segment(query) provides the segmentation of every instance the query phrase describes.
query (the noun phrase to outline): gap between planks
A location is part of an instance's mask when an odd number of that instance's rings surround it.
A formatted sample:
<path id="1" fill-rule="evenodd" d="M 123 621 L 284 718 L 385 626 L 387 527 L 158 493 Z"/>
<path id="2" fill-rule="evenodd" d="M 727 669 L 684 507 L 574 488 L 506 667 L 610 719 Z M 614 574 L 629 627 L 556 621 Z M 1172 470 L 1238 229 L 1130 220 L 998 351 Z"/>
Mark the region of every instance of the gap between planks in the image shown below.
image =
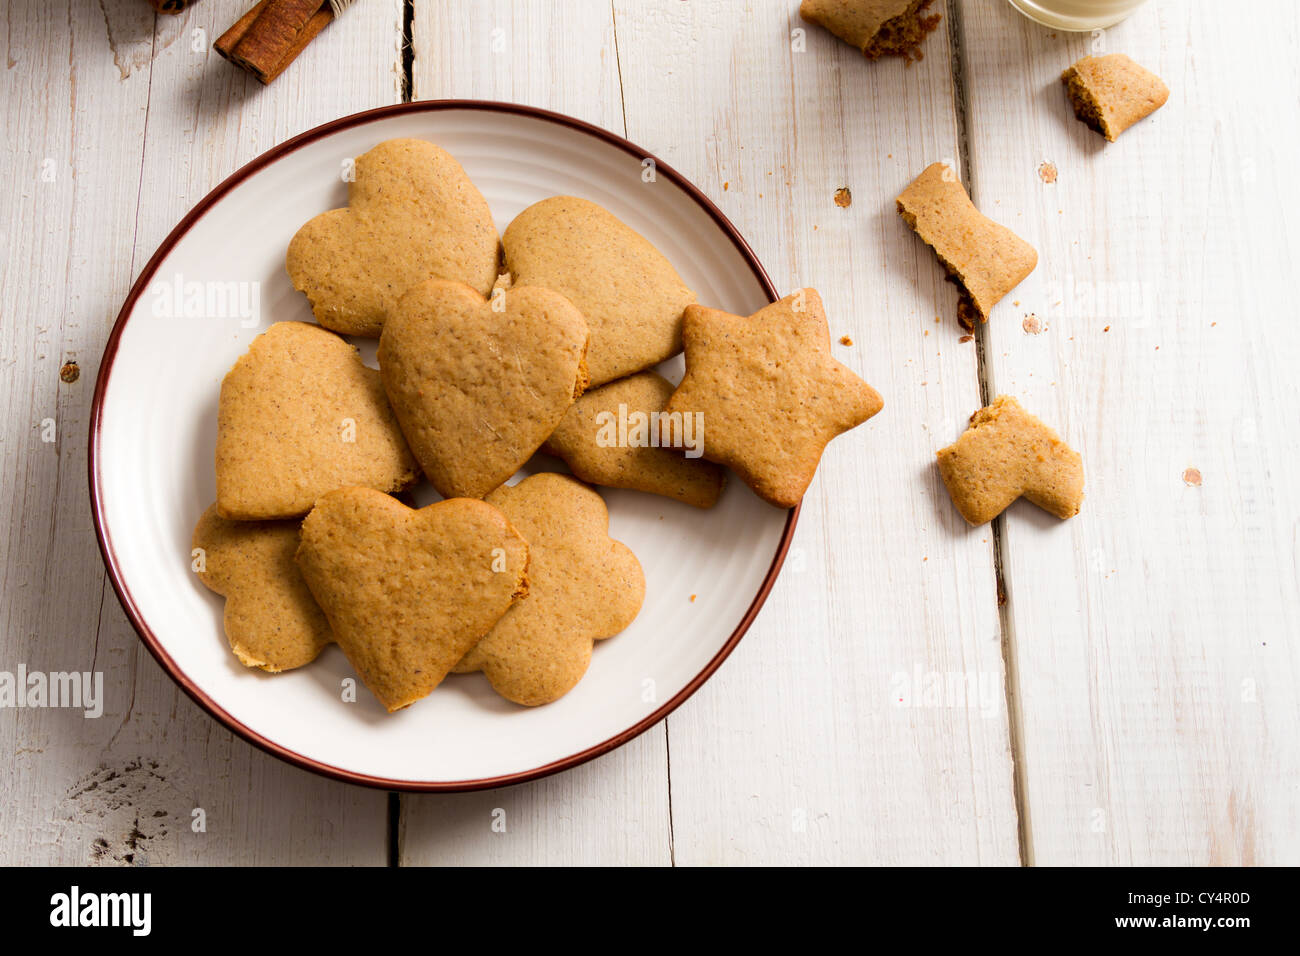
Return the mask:
<path id="1" fill-rule="evenodd" d="M 1027 775 L 1024 763 L 1022 717 L 1019 704 L 1019 681 L 1013 623 L 1009 610 L 1007 582 L 1004 573 L 1005 561 L 1004 512 L 992 521 L 991 526 L 1001 648 L 1004 665 L 1004 689 L 1007 713 L 1008 734 L 1013 766 L 1013 799 L 1017 815 L 1017 843 L 1021 866 L 1034 866 L 1033 840 L 1027 795 Z M 947 22 L 960 173 L 973 202 L 977 196 L 976 179 L 969 134 L 970 114 L 966 88 L 966 77 L 961 0 L 947 0 L 945 11 Z M 987 356 L 987 324 L 979 323 L 973 332 L 976 349 L 978 383 L 981 403 L 986 407 L 996 394 L 991 364 Z"/>

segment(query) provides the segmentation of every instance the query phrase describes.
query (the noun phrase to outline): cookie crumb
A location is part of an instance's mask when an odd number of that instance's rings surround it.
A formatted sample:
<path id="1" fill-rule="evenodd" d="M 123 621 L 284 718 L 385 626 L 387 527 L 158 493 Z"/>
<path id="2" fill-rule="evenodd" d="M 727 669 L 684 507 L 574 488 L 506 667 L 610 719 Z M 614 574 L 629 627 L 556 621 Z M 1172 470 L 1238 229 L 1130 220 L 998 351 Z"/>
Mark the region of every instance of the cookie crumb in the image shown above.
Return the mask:
<path id="1" fill-rule="evenodd" d="M 1044 323 L 1033 313 L 1029 313 L 1023 318 L 1022 327 L 1025 333 L 1037 335 L 1043 331 L 1046 327 Z"/>
<path id="2" fill-rule="evenodd" d="M 852 346 L 854 343 L 850 336 L 844 335 L 839 339 L 840 344 L 844 346 Z"/>
<path id="3" fill-rule="evenodd" d="M 973 340 L 974 336 L 970 334 L 965 334 L 958 339 L 959 343 L 965 343 L 969 342 Z"/>
<path id="4" fill-rule="evenodd" d="M 697 598 L 697 594 L 691 594 L 690 597 L 690 601 L 691 603 L 695 603 Z"/>
<path id="5" fill-rule="evenodd" d="M 1182 474 L 1182 479 L 1185 484 L 1192 487 L 1200 487 L 1202 484 L 1202 474 L 1198 469 L 1188 467 Z"/>
<path id="6" fill-rule="evenodd" d="M 852 202 L 852 196 L 850 188 L 846 186 L 842 186 L 837 189 L 834 194 L 834 201 L 837 206 L 844 208 L 851 206 Z"/>
<path id="7" fill-rule="evenodd" d="M 60 368 L 60 380 L 68 385 L 78 381 L 80 374 L 79 365 L 74 361 L 68 361 Z"/>
<path id="8" fill-rule="evenodd" d="M 1043 183 L 1048 184 L 1052 184 L 1056 182 L 1058 174 L 1058 170 L 1054 163 L 1047 161 L 1043 161 L 1038 167 L 1038 174 Z"/>
<path id="9" fill-rule="evenodd" d="M 1112 326 L 1108 325 L 1103 328 L 1103 332 L 1109 332 L 1111 327 Z"/>
<path id="10" fill-rule="evenodd" d="M 729 181 L 724 181 L 722 187 L 724 191 L 728 191 L 729 189 Z"/>

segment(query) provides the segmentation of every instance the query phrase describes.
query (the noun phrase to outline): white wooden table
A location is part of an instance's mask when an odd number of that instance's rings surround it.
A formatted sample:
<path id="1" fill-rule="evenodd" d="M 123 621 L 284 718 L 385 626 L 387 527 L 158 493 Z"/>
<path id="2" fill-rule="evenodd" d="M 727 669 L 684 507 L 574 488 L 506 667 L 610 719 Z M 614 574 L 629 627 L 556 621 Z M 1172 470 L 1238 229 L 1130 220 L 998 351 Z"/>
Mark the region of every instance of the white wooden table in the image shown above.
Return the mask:
<path id="1" fill-rule="evenodd" d="M 203 0 L 180 17 L 155 16 L 141 0 L 66 0 L 66 8 L 14 0 L 5 5 L 0 221 L 0 452 L 0 669 L 103 670 L 107 701 L 98 721 L 67 710 L 1 710 L 0 863 L 770 863 L 1075 864 L 1300 863 L 1300 374 L 1300 331 L 1292 275 L 1299 252 L 1297 8 L 1278 0 L 1251 19 L 1228 14 L 1221 3 L 1157 0 L 1100 37 L 1054 33 L 1023 20 L 1003 0 L 950 0 L 920 63 L 866 62 L 857 52 L 797 20 L 797 0 L 414 0 L 363 0 L 267 89 L 230 67 L 209 46 L 251 0 Z M 85 476 L 88 410 L 101 350 L 122 299 L 152 250 L 193 203 L 248 159 L 314 124 L 405 97 L 506 99 L 565 112 L 623 134 L 694 180 L 743 231 L 781 290 L 812 284 L 825 296 L 838 355 L 884 393 L 887 408 L 869 429 L 833 444 L 807 499 L 787 566 L 753 629 L 715 677 L 671 717 L 621 750 L 564 775 L 506 790 L 459 796 L 393 796 L 327 781 L 283 764 L 231 736 L 172 685 L 135 637 L 105 580 L 91 527 Z M 986 397 L 1009 392 L 1062 432 L 1084 457 L 1088 496 L 1080 516 L 1062 524 L 1022 501 L 991 526 L 970 530 L 950 506 L 932 461 Z M 959 343 L 953 286 L 894 211 L 893 197 L 926 163 L 954 161 L 979 206 L 1035 244 L 1041 263 L 970 343 Z M 1061 69 L 1093 47 L 1128 53 L 1166 79 L 1173 95 L 1157 115 L 1109 145 L 1073 119 L 1057 79 Z M 955 679 L 982 690 L 969 701 L 940 689 Z M 1047 328 L 1029 335 L 1021 321 L 1032 312 Z M 192 832 L 193 809 L 203 808 L 207 832 Z"/>

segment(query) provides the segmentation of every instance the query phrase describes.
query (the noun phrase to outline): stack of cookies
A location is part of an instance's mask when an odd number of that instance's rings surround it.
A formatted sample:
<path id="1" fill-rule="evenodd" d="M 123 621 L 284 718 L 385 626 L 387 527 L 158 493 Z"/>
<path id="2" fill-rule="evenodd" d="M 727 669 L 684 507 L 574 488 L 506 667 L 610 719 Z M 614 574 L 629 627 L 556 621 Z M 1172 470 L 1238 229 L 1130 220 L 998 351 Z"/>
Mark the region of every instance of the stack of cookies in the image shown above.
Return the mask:
<path id="1" fill-rule="evenodd" d="M 481 671 L 499 694 L 522 705 L 543 705 L 567 693 L 586 672 L 595 642 L 626 629 L 642 607 L 646 582 L 636 556 L 608 534 L 608 512 L 594 485 L 636 489 L 707 509 L 719 501 L 727 465 L 762 498 L 780 507 L 794 507 L 807 489 L 827 442 L 881 410 L 877 392 L 830 356 L 828 321 L 816 290 L 804 289 L 747 317 L 700 306 L 664 255 L 604 208 L 575 197 L 548 198 L 522 211 L 499 239 L 487 203 L 455 159 L 432 143 L 404 138 L 381 143 L 357 159 L 347 208 L 322 213 L 301 228 L 290 243 L 285 263 L 294 286 L 307 295 L 318 323 L 280 322 L 258 337 L 223 380 L 219 402 L 215 501 L 194 529 L 195 566 L 205 584 L 226 597 L 225 629 L 233 651 L 243 664 L 275 673 L 307 664 L 329 643 L 338 643 L 363 681 L 390 712 L 432 693 L 448 673 Z M 505 483 L 541 449 L 563 459 L 573 474 L 539 473 L 509 487 Z M 444 500 L 416 510 L 393 496 L 426 479 Z M 378 370 L 367 367 L 344 335 L 378 338 Z M 687 373 L 676 388 L 652 368 L 684 350 Z"/>

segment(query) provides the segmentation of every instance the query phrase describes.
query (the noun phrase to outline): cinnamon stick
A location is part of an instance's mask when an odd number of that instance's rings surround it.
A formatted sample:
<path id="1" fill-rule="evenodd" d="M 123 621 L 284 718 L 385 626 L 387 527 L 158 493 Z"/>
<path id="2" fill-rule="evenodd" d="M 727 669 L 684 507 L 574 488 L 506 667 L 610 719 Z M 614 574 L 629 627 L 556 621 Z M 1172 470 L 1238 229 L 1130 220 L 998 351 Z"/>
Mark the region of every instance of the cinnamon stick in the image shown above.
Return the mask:
<path id="1" fill-rule="evenodd" d="M 269 84 L 297 57 L 311 40 L 335 17 L 329 0 L 261 0 L 258 4 L 246 13 L 213 44 L 220 55 L 249 72 L 263 84 Z"/>

